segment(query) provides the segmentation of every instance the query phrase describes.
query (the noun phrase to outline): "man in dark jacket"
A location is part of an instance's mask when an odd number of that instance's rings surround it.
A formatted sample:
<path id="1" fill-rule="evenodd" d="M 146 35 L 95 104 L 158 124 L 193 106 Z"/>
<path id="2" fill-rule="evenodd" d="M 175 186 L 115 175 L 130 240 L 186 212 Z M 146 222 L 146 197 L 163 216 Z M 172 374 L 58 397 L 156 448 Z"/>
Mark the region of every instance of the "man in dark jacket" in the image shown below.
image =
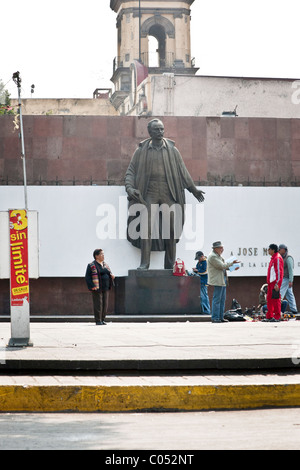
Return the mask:
<path id="1" fill-rule="evenodd" d="M 104 251 L 101 249 L 96 249 L 93 253 L 94 261 L 88 264 L 86 271 L 85 278 L 88 289 L 90 290 L 92 294 L 94 314 L 96 325 L 104 325 L 107 323 L 104 322 L 108 307 L 109 291 L 112 285 L 114 277 L 108 265 L 104 260 Z"/>
<path id="2" fill-rule="evenodd" d="M 294 261 L 291 255 L 289 255 L 288 248 L 285 244 L 279 244 L 279 252 L 283 259 L 284 263 L 284 272 L 282 284 L 280 290 L 281 297 L 283 300 L 285 296 L 288 302 L 290 311 L 294 314 L 298 313 L 297 308 L 295 297 L 293 291 L 293 279 Z"/>

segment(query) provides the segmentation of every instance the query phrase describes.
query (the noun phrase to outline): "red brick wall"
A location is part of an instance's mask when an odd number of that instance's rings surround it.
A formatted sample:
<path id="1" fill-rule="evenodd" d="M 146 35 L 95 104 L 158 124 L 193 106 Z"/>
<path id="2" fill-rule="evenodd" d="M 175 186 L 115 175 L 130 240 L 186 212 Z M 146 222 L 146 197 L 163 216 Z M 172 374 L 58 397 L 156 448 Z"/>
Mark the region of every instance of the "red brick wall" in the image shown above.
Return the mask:
<path id="1" fill-rule="evenodd" d="M 30 281 L 30 313 L 37 316 L 44 315 L 63 316 L 68 315 L 73 316 L 92 315 L 93 313 L 91 294 L 87 290 L 84 278 L 41 278 L 39 279 Z M 230 309 L 232 300 L 234 297 L 239 301 L 243 309 L 258 305 L 259 290 L 266 280 L 266 277 L 236 278 L 231 277 L 230 284 L 227 290 L 226 309 Z M 0 279 L 0 321 L 2 316 L 10 315 L 9 281 Z M 115 296 L 118 289 L 114 288 L 110 293 L 109 313 L 115 313 Z M 300 302 L 300 277 L 294 277 L 294 290 L 296 301 Z M 210 299 L 212 299 L 213 289 L 209 286 L 209 293 Z"/>
<path id="2" fill-rule="evenodd" d="M 298 185 L 300 181 L 300 119 L 241 118 L 172 117 L 164 117 L 165 136 L 175 141 L 194 180 L 203 184 L 230 184 L 243 183 L 255 185 L 268 184 Z M 151 119 L 117 116 L 23 116 L 28 184 L 115 184 L 123 184 L 124 173 L 138 142 L 148 137 L 147 122 Z M 0 184 L 23 184 L 20 138 L 14 128 L 12 116 L 0 116 Z"/>

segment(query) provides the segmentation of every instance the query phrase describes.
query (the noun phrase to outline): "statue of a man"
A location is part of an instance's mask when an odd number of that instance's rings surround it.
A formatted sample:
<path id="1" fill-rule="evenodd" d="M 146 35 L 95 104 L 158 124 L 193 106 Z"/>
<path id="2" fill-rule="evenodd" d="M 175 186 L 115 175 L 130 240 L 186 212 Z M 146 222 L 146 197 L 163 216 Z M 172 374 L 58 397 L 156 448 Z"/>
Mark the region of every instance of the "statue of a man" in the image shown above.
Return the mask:
<path id="1" fill-rule="evenodd" d="M 148 124 L 148 130 L 150 138 L 140 143 L 131 160 L 125 176 L 125 187 L 128 195 L 129 205 L 129 212 L 127 236 L 129 241 L 135 246 L 141 249 L 141 262 L 138 269 L 149 269 L 151 251 L 165 251 L 164 269 L 172 269 L 176 258 L 176 243 L 180 238 L 184 222 L 185 189 L 191 192 L 200 203 L 204 201 L 203 191 L 197 189 L 186 167 L 180 154 L 173 141 L 164 138 L 164 125 L 159 119 L 153 119 Z"/>

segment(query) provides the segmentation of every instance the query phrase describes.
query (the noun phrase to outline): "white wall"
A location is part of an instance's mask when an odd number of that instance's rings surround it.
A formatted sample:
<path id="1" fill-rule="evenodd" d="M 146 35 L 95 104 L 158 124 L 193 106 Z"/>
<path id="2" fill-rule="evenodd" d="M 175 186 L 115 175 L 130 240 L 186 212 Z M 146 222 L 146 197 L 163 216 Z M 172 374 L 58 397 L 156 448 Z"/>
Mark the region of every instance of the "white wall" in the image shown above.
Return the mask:
<path id="1" fill-rule="evenodd" d="M 204 187 L 206 202 L 200 205 L 193 196 L 187 192 L 187 214 L 183 236 L 177 246 L 177 256 L 184 260 L 187 268 L 191 269 L 195 264 L 194 257 L 196 251 L 201 250 L 208 254 L 214 241 L 221 240 L 225 245 L 224 257 L 235 255 L 243 261 L 243 267 L 231 275 L 236 276 L 265 276 L 270 258 L 264 251 L 270 243 L 286 243 L 295 261 L 295 274 L 300 275 L 300 248 L 299 243 L 300 223 L 298 215 L 298 209 L 300 205 L 300 188 L 256 187 Z M 132 246 L 126 239 L 127 201 L 124 186 L 28 186 L 28 209 L 39 213 L 39 258 L 40 264 L 39 271 L 40 277 L 80 277 L 84 276 L 87 263 L 92 260 L 92 253 L 95 248 L 104 248 L 106 260 L 116 275 L 121 276 L 127 275 L 129 269 L 137 269 L 140 259 L 140 251 Z M 19 186 L 1 186 L 0 191 L 0 211 L 23 207 L 23 188 Z M 152 253 L 151 269 L 163 269 L 163 253 Z M 5 257 L 1 257 L 0 262 L 2 273 Z"/>
<path id="2" fill-rule="evenodd" d="M 239 117 L 261 117 L 300 118 L 300 81 L 292 80 L 228 77 L 191 76 L 177 75 L 171 80 L 169 75 L 151 76 L 152 91 L 150 96 L 146 96 L 153 115 L 160 116 L 168 115 L 181 116 L 221 116 L 224 111 L 233 111 L 237 105 L 237 113 Z"/>
<path id="3" fill-rule="evenodd" d="M 118 115 L 118 113 L 108 99 L 97 99 L 93 98 L 89 99 L 40 99 L 31 98 L 29 99 L 22 99 L 22 115 L 67 115 L 71 116 L 78 115 L 100 115 L 104 116 L 111 115 Z M 18 99 L 12 99 L 11 102 L 12 106 L 18 107 Z"/>

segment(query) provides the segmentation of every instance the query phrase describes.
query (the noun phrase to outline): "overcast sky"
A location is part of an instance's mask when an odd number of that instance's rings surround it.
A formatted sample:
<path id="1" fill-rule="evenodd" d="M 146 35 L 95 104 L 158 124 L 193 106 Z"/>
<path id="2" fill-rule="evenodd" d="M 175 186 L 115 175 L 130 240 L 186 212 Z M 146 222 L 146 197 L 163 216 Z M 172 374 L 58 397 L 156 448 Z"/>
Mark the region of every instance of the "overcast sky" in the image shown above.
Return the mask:
<path id="1" fill-rule="evenodd" d="M 111 88 L 112 64 L 117 52 L 116 14 L 109 8 L 110 0 L 52 0 L 47 2 L 39 0 L 7 0 L 1 7 L 1 26 L 0 30 L 1 44 L 0 77 L 13 98 L 17 98 L 17 87 L 11 79 L 14 72 L 19 71 L 22 79 L 22 98 L 31 97 L 31 84 L 35 85 L 34 98 L 92 98 L 93 92 L 96 88 Z M 300 63 L 299 59 L 300 45 L 299 34 L 300 0 L 195 0 L 191 8 L 192 21 L 191 25 L 192 55 L 201 75 L 269 77 L 300 79 Z"/>

